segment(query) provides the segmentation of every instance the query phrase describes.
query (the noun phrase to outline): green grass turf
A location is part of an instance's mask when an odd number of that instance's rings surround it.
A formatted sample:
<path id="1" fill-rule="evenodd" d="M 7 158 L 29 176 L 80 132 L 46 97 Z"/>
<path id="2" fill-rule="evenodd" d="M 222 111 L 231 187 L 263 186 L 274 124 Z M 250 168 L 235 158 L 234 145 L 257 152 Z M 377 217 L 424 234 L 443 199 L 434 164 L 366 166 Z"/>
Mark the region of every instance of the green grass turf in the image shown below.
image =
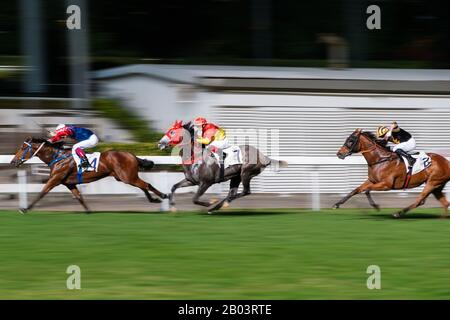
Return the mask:
<path id="1" fill-rule="evenodd" d="M 159 213 L 100 213 L 92 214 L 35 212 L 25 215 L 9 211 L 0 211 L 0 299 L 98 299 L 335 299 L 371 299 L 450 298 L 450 220 L 439 219 L 439 209 L 418 209 L 401 221 L 390 218 L 391 209 L 377 213 L 367 210 L 346 210 L 313 212 L 305 210 L 283 209 L 256 209 L 252 210 L 228 210 L 212 216 L 197 212 Z M 81 290 L 66 290 L 66 268 L 73 264 L 81 266 Z M 379 265 L 382 273 L 381 290 L 368 290 L 366 286 L 366 270 L 369 265 Z"/>

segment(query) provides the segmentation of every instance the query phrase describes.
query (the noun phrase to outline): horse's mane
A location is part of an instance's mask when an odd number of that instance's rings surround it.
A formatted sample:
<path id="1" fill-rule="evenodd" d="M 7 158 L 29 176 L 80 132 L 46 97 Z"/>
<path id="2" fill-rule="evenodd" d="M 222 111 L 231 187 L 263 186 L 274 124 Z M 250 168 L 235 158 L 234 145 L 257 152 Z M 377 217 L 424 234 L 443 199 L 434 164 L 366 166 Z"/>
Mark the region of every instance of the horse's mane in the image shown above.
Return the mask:
<path id="1" fill-rule="evenodd" d="M 50 143 L 46 138 L 36 137 L 32 137 L 26 140 L 31 143 L 36 143 L 40 144 L 43 143 L 47 146 L 51 147 L 55 149 L 62 149 L 64 143 L 63 141 L 54 143 Z"/>
<path id="2" fill-rule="evenodd" d="M 183 128 L 189 132 L 191 136 L 191 140 L 195 139 L 194 138 L 194 126 L 191 121 L 188 122 L 182 125 Z"/>
<path id="3" fill-rule="evenodd" d="M 363 135 L 373 142 L 377 144 L 378 146 L 382 147 L 385 151 L 392 152 L 386 145 L 387 143 L 387 141 L 378 139 L 374 133 L 367 131 L 365 131 L 361 133 Z"/>

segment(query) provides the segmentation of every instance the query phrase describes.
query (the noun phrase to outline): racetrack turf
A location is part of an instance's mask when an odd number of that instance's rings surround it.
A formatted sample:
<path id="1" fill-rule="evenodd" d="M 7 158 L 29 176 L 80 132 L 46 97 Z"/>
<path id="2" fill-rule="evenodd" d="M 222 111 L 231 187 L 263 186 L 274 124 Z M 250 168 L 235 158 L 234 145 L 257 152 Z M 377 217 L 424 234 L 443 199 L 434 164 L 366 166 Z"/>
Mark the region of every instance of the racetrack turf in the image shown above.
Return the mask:
<path id="1" fill-rule="evenodd" d="M 24 215 L 9 211 L 0 211 L 0 299 L 7 299 L 216 299 L 334 299 L 429 298 L 450 299 L 450 220 L 439 219 L 440 209 L 417 209 L 404 219 L 396 220 L 389 215 L 394 210 L 384 210 L 380 213 L 368 210 L 345 209 L 316 212 L 293 209 L 256 209 L 252 210 L 227 210 L 211 216 L 198 212 L 158 213 L 96 213 L 89 215 L 83 213 L 43 212 L 37 211 Z M 81 290 L 67 290 L 66 285 L 68 265 L 78 265 L 81 269 Z M 381 290 L 369 290 L 366 286 L 368 265 L 378 265 L 381 269 Z"/>

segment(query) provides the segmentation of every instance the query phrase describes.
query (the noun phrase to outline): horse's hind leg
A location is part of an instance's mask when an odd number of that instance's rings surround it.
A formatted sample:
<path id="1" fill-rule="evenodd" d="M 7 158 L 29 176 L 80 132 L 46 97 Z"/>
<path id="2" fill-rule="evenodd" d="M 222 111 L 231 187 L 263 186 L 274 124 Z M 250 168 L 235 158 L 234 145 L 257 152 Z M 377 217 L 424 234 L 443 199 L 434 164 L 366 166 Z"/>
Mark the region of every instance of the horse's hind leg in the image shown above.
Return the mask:
<path id="1" fill-rule="evenodd" d="M 77 185 L 66 185 L 67 188 L 71 191 L 73 195 L 80 203 L 83 207 L 87 213 L 90 213 L 91 211 L 88 207 L 84 201 L 84 200 L 81 194 L 76 186 Z"/>
<path id="2" fill-rule="evenodd" d="M 372 197 L 369 190 L 365 191 L 365 193 L 366 195 L 370 205 L 378 211 L 380 211 L 379 205 L 376 203 L 375 202 Z"/>
<path id="3" fill-rule="evenodd" d="M 136 177 L 136 179 L 134 181 L 126 182 L 127 183 L 133 186 L 140 188 L 145 194 L 150 203 L 160 203 L 161 201 L 160 199 L 152 197 L 150 193 L 149 194 L 149 190 L 151 191 L 153 187 L 149 184 L 142 180 L 138 177 Z M 163 198 L 163 199 L 167 197 L 165 194 L 159 193 L 163 196 L 160 197 Z M 120 180 L 123 182 L 125 182 L 126 181 Z"/>
<path id="4" fill-rule="evenodd" d="M 133 173 L 128 176 L 124 171 L 117 171 L 112 174 L 117 180 L 131 185 L 140 188 L 146 195 L 150 202 L 162 202 L 158 199 L 154 199 L 148 192 L 149 191 L 153 192 L 159 197 L 163 199 L 169 197 L 155 188 L 150 184 L 146 182 L 139 178 L 138 173 L 137 162 L 135 171 L 130 171 Z"/>
<path id="5" fill-rule="evenodd" d="M 424 204 L 428 196 L 435 190 L 439 188 L 440 187 L 436 187 L 436 185 L 431 185 L 428 181 L 427 183 L 423 190 L 420 194 L 419 196 L 413 204 L 393 214 L 394 218 L 399 218 L 406 213 L 411 210 L 418 207 L 419 206 Z"/>
<path id="6" fill-rule="evenodd" d="M 445 185 L 442 186 L 432 191 L 433 194 L 436 198 L 442 205 L 444 209 L 444 212 L 442 216 L 443 218 L 447 218 L 448 214 L 448 207 L 450 206 L 450 202 L 447 199 L 444 193 L 442 192 L 445 186 Z"/>

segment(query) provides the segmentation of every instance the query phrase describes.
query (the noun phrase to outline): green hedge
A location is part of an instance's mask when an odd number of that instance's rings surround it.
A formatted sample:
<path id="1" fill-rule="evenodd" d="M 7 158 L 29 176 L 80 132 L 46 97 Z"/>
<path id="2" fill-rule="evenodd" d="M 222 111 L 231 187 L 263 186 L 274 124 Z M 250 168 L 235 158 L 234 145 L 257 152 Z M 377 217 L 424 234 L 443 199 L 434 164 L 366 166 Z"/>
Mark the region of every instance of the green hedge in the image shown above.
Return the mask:
<path id="1" fill-rule="evenodd" d="M 168 149 L 162 151 L 158 149 L 157 144 L 157 140 L 151 142 L 145 143 L 99 143 L 96 147 L 91 150 L 94 152 L 102 152 L 112 150 L 125 151 L 130 152 L 136 155 L 170 155 L 170 150 Z"/>
<path id="2" fill-rule="evenodd" d="M 147 122 L 143 120 L 136 114 L 132 111 L 120 105 L 120 101 L 108 99 L 94 99 L 91 105 L 91 108 L 102 116 L 110 119 L 117 123 L 121 128 L 130 132 L 136 141 L 146 143 L 150 143 L 154 141 L 158 141 L 163 134 L 152 131 Z"/>
<path id="3" fill-rule="evenodd" d="M 100 143 L 95 147 L 89 150 L 89 152 L 103 152 L 111 150 L 123 151 L 130 152 L 138 156 L 155 156 L 157 155 L 168 156 L 172 153 L 169 149 L 163 150 L 158 149 L 157 145 L 157 141 L 150 143 Z M 163 171 L 178 172 L 183 170 L 180 165 L 156 165 L 152 171 Z"/>

